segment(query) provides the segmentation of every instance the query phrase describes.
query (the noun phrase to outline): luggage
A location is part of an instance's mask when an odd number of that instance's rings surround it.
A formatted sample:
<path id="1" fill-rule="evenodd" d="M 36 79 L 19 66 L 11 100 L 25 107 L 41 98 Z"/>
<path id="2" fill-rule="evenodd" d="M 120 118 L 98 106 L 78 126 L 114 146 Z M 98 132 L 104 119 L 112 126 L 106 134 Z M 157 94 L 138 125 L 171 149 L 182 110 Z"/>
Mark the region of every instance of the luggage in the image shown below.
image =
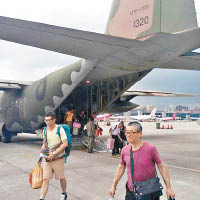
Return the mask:
<path id="1" fill-rule="evenodd" d="M 73 129 L 73 135 L 78 135 L 79 131 L 79 128 L 75 127 Z"/>
<path id="2" fill-rule="evenodd" d="M 64 124 L 60 124 L 59 126 L 58 124 L 58 129 L 57 133 L 59 136 L 60 138 L 60 128 L 62 127 L 64 130 L 67 137 L 68 143 L 68 145 L 65 149 L 65 156 L 64 154 L 65 162 L 66 163 L 67 158 L 70 154 L 72 144 L 72 140 L 70 131 L 70 127 L 68 125 Z"/>
<path id="3" fill-rule="evenodd" d="M 107 148 L 108 150 L 112 150 L 114 147 L 114 142 L 115 140 L 111 138 L 108 138 L 107 141 Z"/>
<path id="4" fill-rule="evenodd" d="M 81 124 L 77 122 L 74 122 L 73 124 L 73 128 L 81 128 Z"/>
<path id="5" fill-rule="evenodd" d="M 33 189 L 38 189 L 42 187 L 43 179 L 43 168 L 42 168 L 40 163 L 37 163 L 37 164 L 29 175 L 29 180 L 30 184 Z"/>

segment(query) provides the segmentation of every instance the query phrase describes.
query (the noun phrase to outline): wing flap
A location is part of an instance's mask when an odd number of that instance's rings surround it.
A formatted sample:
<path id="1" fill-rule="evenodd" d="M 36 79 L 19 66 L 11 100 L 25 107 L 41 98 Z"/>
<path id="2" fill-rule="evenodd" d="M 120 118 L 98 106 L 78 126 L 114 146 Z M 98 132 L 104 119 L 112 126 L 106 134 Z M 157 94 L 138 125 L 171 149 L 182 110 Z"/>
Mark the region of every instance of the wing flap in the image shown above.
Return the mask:
<path id="1" fill-rule="evenodd" d="M 110 68 L 117 75 L 126 74 L 134 72 L 153 69 L 154 67 L 162 68 L 185 69 L 200 70 L 200 67 L 197 61 L 190 61 L 180 56 L 192 49 L 200 47 L 200 29 L 198 28 L 184 31 L 184 32 L 174 34 L 162 33 L 157 34 L 145 41 L 141 41 L 122 38 L 101 34 L 78 30 L 38 23 L 4 17 L 0 17 L 0 39 L 48 50 L 83 58 L 90 60 L 99 60 L 95 68 L 101 68 L 101 66 Z M 96 72 L 95 70 L 87 76 L 92 77 Z M 103 78 L 100 74 L 99 78 Z M 102 69 L 101 72 L 105 69 Z M 198 59 L 190 59 L 194 60 Z"/>

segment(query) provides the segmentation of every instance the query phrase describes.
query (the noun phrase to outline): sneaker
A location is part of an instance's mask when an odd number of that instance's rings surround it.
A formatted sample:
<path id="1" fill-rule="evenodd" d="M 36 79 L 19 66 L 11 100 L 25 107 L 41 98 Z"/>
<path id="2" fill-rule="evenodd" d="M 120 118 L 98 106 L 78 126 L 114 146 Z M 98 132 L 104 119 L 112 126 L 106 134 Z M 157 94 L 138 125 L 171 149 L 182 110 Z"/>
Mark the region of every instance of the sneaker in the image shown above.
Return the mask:
<path id="1" fill-rule="evenodd" d="M 62 194 L 61 196 L 61 200 L 67 200 L 67 194 Z"/>

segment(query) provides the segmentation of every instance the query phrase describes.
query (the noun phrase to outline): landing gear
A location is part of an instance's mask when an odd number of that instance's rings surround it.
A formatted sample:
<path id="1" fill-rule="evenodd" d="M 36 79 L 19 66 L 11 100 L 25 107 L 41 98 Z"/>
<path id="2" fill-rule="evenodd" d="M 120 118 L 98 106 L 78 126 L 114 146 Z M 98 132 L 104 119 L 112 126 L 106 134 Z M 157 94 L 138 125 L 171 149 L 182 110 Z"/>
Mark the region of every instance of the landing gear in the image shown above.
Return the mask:
<path id="1" fill-rule="evenodd" d="M 2 128 L 2 132 L 1 141 L 4 143 L 11 143 L 11 132 L 6 129 L 5 125 L 4 124 Z"/>
<path id="2" fill-rule="evenodd" d="M 11 136 L 2 136 L 1 141 L 4 143 L 11 143 Z"/>

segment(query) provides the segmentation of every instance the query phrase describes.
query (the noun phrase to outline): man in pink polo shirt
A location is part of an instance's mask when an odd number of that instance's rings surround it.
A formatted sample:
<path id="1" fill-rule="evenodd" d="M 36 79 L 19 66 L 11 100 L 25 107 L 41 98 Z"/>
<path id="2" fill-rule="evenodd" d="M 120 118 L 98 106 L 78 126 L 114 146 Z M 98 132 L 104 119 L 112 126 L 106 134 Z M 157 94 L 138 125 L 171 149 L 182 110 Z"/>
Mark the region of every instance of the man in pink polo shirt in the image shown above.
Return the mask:
<path id="1" fill-rule="evenodd" d="M 130 151 L 132 146 L 134 165 L 134 176 L 133 180 L 136 182 L 141 182 L 146 181 L 156 176 L 156 169 L 155 164 L 157 164 L 159 171 L 162 176 L 166 186 L 166 190 L 167 198 L 170 199 L 170 196 L 173 200 L 175 198 L 175 194 L 172 189 L 170 183 L 170 178 L 167 169 L 162 161 L 158 152 L 155 146 L 146 142 L 143 142 L 141 138 L 142 136 L 142 127 L 140 123 L 136 122 L 130 122 L 126 128 L 126 135 L 129 145 L 125 146 L 122 150 L 120 163 L 116 172 L 112 186 L 109 192 L 112 197 L 114 197 L 117 185 L 124 173 L 127 167 L 127 174 L 128 180 L 126 189 L 126 193 L 125 200 L 135 200 L 135 196 L 133 186 L 131 170 Z M 159 200 L 161 197 L 156 197 L 152 194 L 147 196 L 144 200 Z"/>

